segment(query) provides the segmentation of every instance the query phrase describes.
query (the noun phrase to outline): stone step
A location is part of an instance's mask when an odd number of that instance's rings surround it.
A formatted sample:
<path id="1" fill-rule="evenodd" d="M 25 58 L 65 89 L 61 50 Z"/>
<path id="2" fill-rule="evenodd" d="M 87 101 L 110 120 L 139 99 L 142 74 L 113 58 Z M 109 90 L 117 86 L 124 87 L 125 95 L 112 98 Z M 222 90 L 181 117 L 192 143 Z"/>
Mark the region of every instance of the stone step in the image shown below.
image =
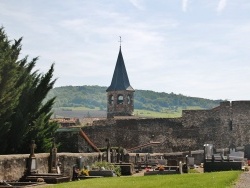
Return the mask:
<path id="1" fill-rule="evenodd" d="M 51 184 L 55 184 L 65 182 L 69 182 L 71 178 L 68 176 L 59 175 L 57 174 L 58 175 L 52 174 L 34 174 L 27 176 L 23 177 L 21 181 L 26 182 L 36 182 L 40 180 L 40 181 L 44 180 L 44 182 Z"/>

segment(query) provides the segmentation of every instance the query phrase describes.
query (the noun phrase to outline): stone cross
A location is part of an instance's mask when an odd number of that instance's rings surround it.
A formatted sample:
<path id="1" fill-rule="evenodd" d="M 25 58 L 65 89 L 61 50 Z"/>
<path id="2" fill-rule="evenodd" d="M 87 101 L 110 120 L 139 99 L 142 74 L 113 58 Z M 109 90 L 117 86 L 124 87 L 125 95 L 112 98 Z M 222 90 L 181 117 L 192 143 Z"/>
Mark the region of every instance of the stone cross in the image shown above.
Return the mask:
<path id="1" fill-rule="evenodd" d="M 121 46 L 121 41 L 122 43 L 121 36 L 119 36 L 120 38 L 119 43 L 120 41 L 120 48 Z"/>
<path id="2" fill-rule="evenodd" d="M 34 151 L 36 147 L 35 141 L 33 140 L 32 139 L 30 146 L 30 155 L 28 161 L 28 168 L 27 170 L 28 174 L 35 173 L 36 173 L 37 169 L 37 161 L 35 156 L 35 152 Z"/>
<path id="3" fill-rule="evenodd" d="M 35 157 L 35 152 L 34 151 L 36 147 L 35 140 L 32 140 L 30 146 L 30 157 Z"/>

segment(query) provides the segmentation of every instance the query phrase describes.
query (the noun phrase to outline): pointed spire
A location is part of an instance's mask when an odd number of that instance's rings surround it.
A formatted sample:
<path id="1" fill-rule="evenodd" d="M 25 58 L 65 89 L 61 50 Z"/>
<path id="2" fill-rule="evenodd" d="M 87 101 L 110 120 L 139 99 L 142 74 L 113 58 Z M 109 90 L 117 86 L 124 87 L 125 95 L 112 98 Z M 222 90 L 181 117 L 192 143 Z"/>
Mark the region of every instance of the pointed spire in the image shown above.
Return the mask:
<path id="1" fill-rule="evenodd" d="M 134 91 L 134 90 L 131 86 L 129 81 L 126 69 L 123 58 L 121 50 L 121 45 L 120 48 L 116 64 L 111 84 L 106 91 L 110 91 L 127 90 Z M 120 44 L 121 42 L 121 37 L 120 39 Z"/>

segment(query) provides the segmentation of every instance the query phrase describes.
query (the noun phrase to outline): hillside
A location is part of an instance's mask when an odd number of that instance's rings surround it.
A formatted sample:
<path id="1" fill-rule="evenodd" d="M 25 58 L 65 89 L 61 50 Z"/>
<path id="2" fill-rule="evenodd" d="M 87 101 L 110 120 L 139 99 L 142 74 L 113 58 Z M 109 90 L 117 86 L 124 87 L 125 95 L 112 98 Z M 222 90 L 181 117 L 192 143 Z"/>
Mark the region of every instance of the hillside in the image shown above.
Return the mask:
<path id="1" fill-rule="evenodd" d="M 134 104 L 135 102 L 135 109 L 144 110 L 154 111 L 159 112 L 176 111 L 179 109 L 209 109 L 219 105 L 222 100 L 212 100 L 192 97 L 188 97 L 180 94 L 157 92 L 146 90 L 136 90 Z M 64 86 L 62 87 L 58 87 L 51 90 L 47 97 L 50 98 L 56 96 L 56 102 L 54 105 L 55 108 L 64 107 L 84 107 L 88 109 L 106 110 L 106 87 L 96 86 Z"/>

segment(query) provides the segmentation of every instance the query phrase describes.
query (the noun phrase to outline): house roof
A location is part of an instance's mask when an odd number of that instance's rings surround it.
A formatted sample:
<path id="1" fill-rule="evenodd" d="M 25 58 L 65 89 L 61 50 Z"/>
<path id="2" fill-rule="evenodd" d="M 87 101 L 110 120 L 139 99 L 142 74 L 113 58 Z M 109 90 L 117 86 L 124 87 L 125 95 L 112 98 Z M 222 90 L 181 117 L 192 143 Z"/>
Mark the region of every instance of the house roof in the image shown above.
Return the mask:
<path id="1" fill-rule="evenodd" d="M 106 91 L 116 91 L 125 90 L 134 91 L 134 90 L 130 84 L 126 69 L 123 58 L 121 50 L 121 46 L 120 48 L 116 64 L 111 84 L 107 89 Z"/>

